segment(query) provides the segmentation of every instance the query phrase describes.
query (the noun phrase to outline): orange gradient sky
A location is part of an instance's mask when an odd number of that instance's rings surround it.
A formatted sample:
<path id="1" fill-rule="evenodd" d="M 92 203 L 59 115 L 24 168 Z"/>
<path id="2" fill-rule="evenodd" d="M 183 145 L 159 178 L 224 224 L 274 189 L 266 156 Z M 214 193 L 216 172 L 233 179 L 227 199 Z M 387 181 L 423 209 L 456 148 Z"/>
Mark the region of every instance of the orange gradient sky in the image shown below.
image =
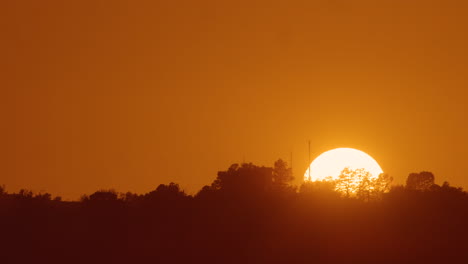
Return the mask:
<path id="1" fill-rule="evenodd" d="M 191 193 L 212 182 L 218 170 L 227 169 L 230 164 L 246 160 L 262 165 L 271 165 L 280 157 L 288 161 L 292 150 L 295 176 L 301 180 L 307 165 L 307 141 L 312 141 L 312 158 L 331 148 L 350 147 L 364 151 L 377 160 L 384 171 L 392 175 L 398 183 L 403 183 L 409 173 L 427 170 L 435 174 L 437 183 L 447 180 L 454 185 L 468 187 L 468 174 L 465 168 L 468 145 L 467 107 L 468 89 L 468 6 L 462 1 L 361 1 L 204 1 L 31 1 L 5 1 L 0 9 L 1 48 L 0 77 L 0 111 L 1 123 L 0 182 L 10 191 L 27 188 L 73 199 L 101 188 L 114 188 L 118 191 L 148 192 L 161 183 L 176 182 Z"/>

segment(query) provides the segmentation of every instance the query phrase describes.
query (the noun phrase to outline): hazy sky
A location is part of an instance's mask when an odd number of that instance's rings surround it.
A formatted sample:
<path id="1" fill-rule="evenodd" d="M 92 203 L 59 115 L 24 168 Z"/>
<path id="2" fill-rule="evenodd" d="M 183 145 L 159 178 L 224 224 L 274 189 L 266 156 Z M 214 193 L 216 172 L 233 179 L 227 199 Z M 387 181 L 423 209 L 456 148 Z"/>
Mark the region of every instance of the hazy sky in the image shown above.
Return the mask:
<path id="1" fill-rule="evenodd" d="M 261 165 L 271 165 L 278 157 L 289 161 L 292 152 L 295 177 L 301 178 L 307 166 L 307 141 L 312 141 L 312 158 L 334 147 L 352 147 L 367 152 L 379 162 L 383 170 L 402 184 L 410 172 L 433 171 L 437 183 L 445 181 L 468 188 L 468 173 L 466 169 L 468 141 L 467 107 L 468 91 L 468 7 L 465 1 L 358 1 L 214 1 L 32 1 L 5 1 L 0 9 L 1 48 L 0 77 L 0 113 L 1 121 L 0 182 L 10 191 L 27 188 L 73 199 L 101 188 L 114 188 L 118 191 L 148 192 L 161 183 L 177 182 L 191 194 L 213 181 L 217 171 L 227 169 L 231 163 L 249 161 Z"/>

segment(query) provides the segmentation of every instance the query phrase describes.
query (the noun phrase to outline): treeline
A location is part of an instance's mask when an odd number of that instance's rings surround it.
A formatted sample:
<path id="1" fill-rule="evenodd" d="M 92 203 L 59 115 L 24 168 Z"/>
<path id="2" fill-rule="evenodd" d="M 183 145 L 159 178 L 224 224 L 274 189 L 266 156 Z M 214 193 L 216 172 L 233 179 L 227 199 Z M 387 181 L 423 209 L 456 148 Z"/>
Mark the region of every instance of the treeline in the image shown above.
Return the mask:
<path id="1" fill-rule="evenodd" d="M 403 186 L 392 186 L 388 175 L 371 178 L 365 171 L 345 169 L 338 179 L 305 183 L 298 187 L 290 185 L 292 178 L 291 170 L 284 161 L 279 160 L 271 167 L 257 166 L 250 163 L 232 165 L 225 171 L 220 171 L 212 184 L 205 186 L 195 195 L 187 195 L 176 183 L 162 184 L 147 194 L 119 193 L 112 190 L 101 190 L 74 202 L 67 202 L 47 194 L 37 194 L 24 190 L 17 193 L 10 193 L 0 187 L 0 262 L 5 263 L 256 263 L 464 263 L 468 258 L 468 194 L 460 188 L 451 186 L 446 182 L 439 186 L 434 183 L 434 176 L 431 172 L 411 173 Z"/>

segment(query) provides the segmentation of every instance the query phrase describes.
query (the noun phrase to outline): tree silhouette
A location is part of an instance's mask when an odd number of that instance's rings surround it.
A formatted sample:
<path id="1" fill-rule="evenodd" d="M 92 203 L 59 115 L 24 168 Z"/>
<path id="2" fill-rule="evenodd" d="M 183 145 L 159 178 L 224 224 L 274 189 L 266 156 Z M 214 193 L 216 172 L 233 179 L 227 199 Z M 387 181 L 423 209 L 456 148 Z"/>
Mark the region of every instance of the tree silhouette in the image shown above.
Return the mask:
<path id="1" fill-rule="evenodd" d="M 378 178 L 373 180 L 373 189 L 374 199 L 378 200 L 382 199 L 382 195 L 389 192 L 391 188 L 391 185 L 393 181 L 393 177 L 386 173 L 383 173 L 378 176 Z"/>
<path id="2" fill-rule="evenodd" d="M 342 193 L 347 197 L 358 195 L 362 196 L 363 195 L 367 195 L 371 188 L 371 183 L 370 181 L 371 173 L 364 169 L 357 169 L 353 170 L 347 167 L 342 170 L 339 176 L 335 181 L 336 190 Z"/>
<path id="3" fill-rule="evenodd" d="M 406 187 L 411 190 L 426 191 L 430 189 L 430 188 L 434 186 L 434 176 L 431 172 L 423 171 L 424 172 L 416 173 L 411 173 L 407 178 L 406 183 Z"/>
<path id="4" fill-rule="evenodd" d="M 161 184 L 155 189 L 157 190 L 152 191 L 146 195 L 145 196 L 146 199 L 153 200 L 160 200 L 173 201 L 182 199 L 186 197 L 187 196 L 183 190 L 181 190 L 180 186 L 177 184 L 172 182 L 167 185 L 163 184 Z"/>
<path id="5" fill-rule="evenodd" d="M 257 195 L 275 190 L 278 191 L 287 191 L 290 183 L 293 180 L 292 171 L 284 160 L 279 159 L 274 163 L 274 167 L 257 166 L 251 163 L 235 164 L 231 165 L 227 171 L 219 171 L 217 177 L 209 187 L 207 186 L 203 187 L 198 196 L 203 196 L 214 191 L 220 191 L 228 195 L 243 196 L 248 196 Z"/>
<path id="6" fill-rule="evenodd" d="M 294 178 L 292 174 L 292 169 L 288 167 L 287 163 L 281 159 L 279 159 L 274 163 L 272 179 L 273 183 L 278 186 L 283 188 L 287 186 Z"/>
<path id="7" fill-rule="evenodd" d="M 342 193 L 346 197 L 356 197 L 359 199 L 364 201 L 377 200 L 381 199 L 383 193 L 389 192 L 390 188 L 393 178 L 386 174 L 380 174 L 377 178 L 372 176 L 370 172 L 362 168 L 353 170 L 349 168 L 345 168 L 339 175 L 338 179 L 334 180 L 335 188 L 338 192 Z"/>
<path id="8" fill-rule="evenodd" d="M 354 188 L 352 187 L 356 187 L 353 183 L 355 179 L 351 169 L 347 168 L 346 168 L 340 173 L 339 178 L 335 180 L 335 187 L 338 192 L 346 194 L 346 197 L 350 197 L 351 194 Z"/>
<path id="9" fill-rule="evenodd" d="M 247 194 L 257 192 L 262 192 L 271 187 L 272 181 L 272 168 L 256 166 L 251 163 L 245 163 L 241 165 L 235 164 L 231 165 L 227 171 L 222 171 L 218 172 L 218 176 L 214 182 L 213 181 L 212 187 L 217 190 L 221 190 L 227 193 L 243 193 Z"/>
<path id="10" fill-rule="evenodd" d="M 36 194 L 35 197 L 36 199 L 44 201 L 50 201 L 52 198 L 51 194 L 47 193 L 38 193 L 40 194 Z"/>
<path id="11" fill-rule="evenodd" d="M 110 201 L 117 201 L 118 197 L 118 194 L 114 191 L 116 190 L 99 190 L 89 196 L 89 201 L 93 202 Z"/>
<path id="12" fill-rule="evenodd" d="M 33 192 L 29 190 L 24 189 L 20 189 L 19 194 L 18 192 L 17 196 L 23 199 L 28 199 L 33 197 Z"/>
<path id="13" fill-rule="evenodd" d="M 375 180 L 372 176 L 370 172 L 364 169 L 360 169 L 360 170 L 355 171 L 355 177 L 357 177 L 358 185 L 356 190 L 356 194 L 359 199 L 366 201 L 370 201 L 371 197 L 375 190 Z"/>
<path id="14" fill-rule="evenodd" d="M 307 181 L 302 184 L 299 189 L 299 194 L 304 195 L 315 197 L 315 199 L 325 199 L 329 200 L 334 199 L 340 197 L 340 193 L 336 191 L 336 183 L 331 176 L 330 176 L 321 181 Z"/>
<path id="15" fill-rule="evenodd" d="M 131 192 L 128 192 L 124 193 L 120 193 L 119 195 L 119 199 L 124 201 L 127 202 L 132 203 L 138 201 L 140 198 L 141 197 L 137 194 Z"/>

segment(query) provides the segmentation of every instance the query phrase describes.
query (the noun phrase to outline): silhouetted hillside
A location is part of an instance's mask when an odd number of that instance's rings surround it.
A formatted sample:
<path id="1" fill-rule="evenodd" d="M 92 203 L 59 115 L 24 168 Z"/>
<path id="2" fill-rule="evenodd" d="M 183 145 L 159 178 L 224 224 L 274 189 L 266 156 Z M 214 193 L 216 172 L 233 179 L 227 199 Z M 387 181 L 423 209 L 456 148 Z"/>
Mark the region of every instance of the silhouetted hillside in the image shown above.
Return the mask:
<path id="1" fill-rule="evenodd" d="M 204 187 L 194 196 L 187 195 L 177 184 L 161 185 L 147 194 L 120 193 L 110 190 L 100 190 L 75 202 L 66 202 L 47 194 L 37 194 L 24 190 L 17 193 L 7 193 L 4 188 L 0 188 L 1 263 L 465 263 L 468 259 L 468 195 L 460 188 L 453 187 L 446 183 L 441 186 L 434 184 L 434 174 L 427 172 L 409 174 L 406 186 L 388 186 L 392 179 L 385 174 L 352 190 L 345 184 L 354 173 L 349 171 L 335 182 L 322 182 L 306 183 L 298 188 L 289 185 L 293 177 L 286 163 L 280 160 L 272 167 L 261 167 L 251 164 L 233 165 L 226 171 L 221 171 L 213 183 Z"/>

